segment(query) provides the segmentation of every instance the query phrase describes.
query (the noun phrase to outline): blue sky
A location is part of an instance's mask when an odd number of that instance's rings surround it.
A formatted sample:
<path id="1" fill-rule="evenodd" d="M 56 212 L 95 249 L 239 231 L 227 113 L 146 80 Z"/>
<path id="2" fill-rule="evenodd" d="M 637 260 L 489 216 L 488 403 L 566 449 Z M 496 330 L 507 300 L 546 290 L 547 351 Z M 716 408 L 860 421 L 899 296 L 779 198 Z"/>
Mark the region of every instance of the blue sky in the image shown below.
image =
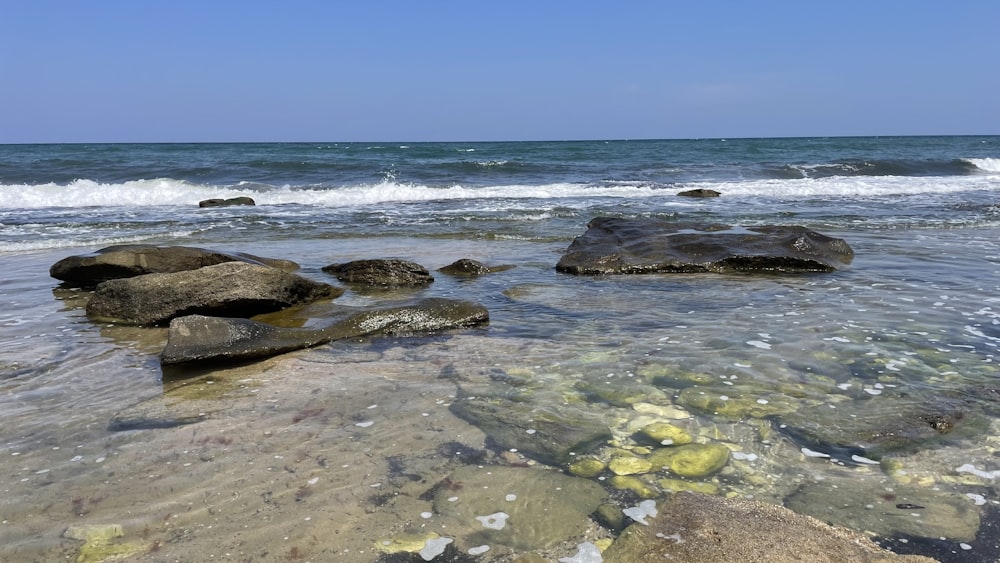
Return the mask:
<path id="1" fill-rule="evenodd" d="M 928 134 L 1000 134 L 1000 3 L 995 0 L 790 2 L 569 1 L 244 1 L 35 0 L 4 3 L 0 36 L 0 142 L 323 141 L 526 140 Z"/>

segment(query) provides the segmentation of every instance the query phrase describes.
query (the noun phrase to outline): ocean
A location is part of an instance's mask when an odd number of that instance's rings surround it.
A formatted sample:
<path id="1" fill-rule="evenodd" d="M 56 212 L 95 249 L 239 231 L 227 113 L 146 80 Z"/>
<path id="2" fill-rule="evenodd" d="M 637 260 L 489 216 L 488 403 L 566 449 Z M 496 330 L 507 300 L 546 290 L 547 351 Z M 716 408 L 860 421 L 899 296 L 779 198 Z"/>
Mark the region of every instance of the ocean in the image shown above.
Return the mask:
<path id="1" fill-rule="evenodd" d="M 1000 136 L 896 137 L 408 143 L 284 143 L 0 145 L 0 490 L 0 561 L 51 561 L 77 558 L 82 542 L 63 535 L 69 526 L 121 524 L 122 533 L 103 549 L 134 549 L 144 561 L 377 561 L 400 534 L 432 531 L 483 561 L 510 561 L 521 549 L 498 540 L 482 552 L 481 538 L 447 518 L 424 494 L 467 460 L 455 448 L 480 452 L 473 463 L 527 466 L 540 472 L 563 471 L 491 446 L 490 438 L 449 411 L 458 382 L 483 377 L 539 408 L 580 405 L 605 418 L 616 438 L 594 456 L 647 455 L 632 438 L 638 424 L 666 417 L 704 443 L 722 443 L 733 453 L 723 469 L 706 477 L 681 479 L 721 495 L 757 498 L 865 532 L 899 553 L 924 553 L 945 561 L 998 561 L 1000 448 Z M 166 330 L 91 323 L 82 309 L 89 292 L 62 286 L 47 271 L 60 258 L 126 243 L 194 246 L 295 260 L 303 276 L 338 285 L 322 266 L 362 258 L 404 258 L 434 270 L 462 258 L 516 268 L 467 280 L 438 274 L 427 288 L 381 294 L 346 292 L 336 304 L 373 307 L 429 296 L 474 300 L 490 309 L 489 327 L 436 335 L 350 340 L 246 365 L 165 375 L 157 360 Z M 799 225 L 848 241 L 856 254 L 850 269 L 807 275 L 686 274 L 580 277 L 555 272 L 554 266 L 571 241 L 597 216 L 740 226 Z M 176 428 L 114 431 L 107 422 L 119 412 L 152 401 L 192 403 L 210 415 L 202 422 Z M 889 423 L 912 415 L 939 432 L 907 434 L 906 444 L 874 453 L 853 446 L 858 420 L 885 426 L 882 435 L 907 432 Z M 617 534 L 591 521 L 586 533 L 533 549 L 554 560 L 572 556 L 578 543 Z M 598 480 L 621 505 L 638 500 L 637 490 L 612 486 L 607 471 Z M 200 200 L 251 196 L 256 206 L 199 208 Z M 637 476 L 661 499 L 671 491 L 662 473 Z M 829 505 L 849 488 L 861 495 L 851 510 Z M 696 199 L 676 195 L 695 187 L 717 190 L 721 197 Z M 888 515 L 897 506 L 948 507 Z"/>

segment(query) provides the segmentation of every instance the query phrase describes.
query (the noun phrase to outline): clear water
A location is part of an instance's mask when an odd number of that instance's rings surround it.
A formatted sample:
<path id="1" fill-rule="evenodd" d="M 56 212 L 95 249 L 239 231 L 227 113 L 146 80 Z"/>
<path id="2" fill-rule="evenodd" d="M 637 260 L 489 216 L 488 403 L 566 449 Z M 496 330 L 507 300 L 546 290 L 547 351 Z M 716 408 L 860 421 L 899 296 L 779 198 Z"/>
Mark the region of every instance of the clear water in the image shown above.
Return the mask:
<path id="1" fill-rule="evenodd" d="M 721 494 L 744 495 L 780 503 L 805 484 L 842 478 L 875 490 L 915 486 L 965 501 L 987 522 L 997 499 L 996 353 L 1000 338 L 1000 137 L 921 137 L 520 143 L 143 145 L 0 145 L 0 420 L 4 429 L 0 451 L 0 558 L 8 562 L 74 559 L 81 542 L 60 536 L 69 525 L 118 523 L 126 530 L 119 542 L 141 544 L 142 560 L 377 560 L 376 544 L 410 529 L 432 529 L 470 549 L 462 530 L 444 529 L 422 494 L 463 463 L 453 447 L 484 448 L 483 433 L 449 414 L 455 374 L 470 380 L 497 371 L 529 379 L 531 401 L 582 404 L 605 417 L 622 445 L 642 412 L 627 404 L 611 404 L 587 391 L 598 384 L 645 396 L 640 402 L 676 409 L 682 388 L 650 383 L 649 374 L 667 371 L 706 374 L 699 388 L 729 399 L 791 400 L 807 409 L 843 409 L 860 401 L 872 412 L 900 412 L 943 396 L 960 398 L 977 417 L 975 435 L 958 432 L 871 466 L 811 455 L 768 418 L 736 418 L 695 411 L 679 422 L 705 441 L 725 442 L 736 455 L 721 473 L 703 479 Z M 165 331 L 92 324 L 81 310 L 88 292 L 60 287 L 47 268 L 60 258 L 123 242 L 193 245 L 294 259 L 307 277 L 334 283 L 320 267 L 357 258 L 402 257 L 435 269 L 463 257 L 517 268 L 468 281 L 437 275 L 434 285 L 404 297 L 441 296 L 477 300 L 491 311 L 489 327 L 433 337 L 342 342 L 226 370 L 164 374 L 157 361 Z M 832 274 L 764 277 L 700 275 L 581 278 L 555 273 L 556 260 L 592 217 L 605 215 L 738 225 L 798 224 L 847 240 L 857 254 L 852 268 Z M 205 422 L 171 429 L 111 432 L 107 422 L 121 410 L 159 399 L 170 408 L 205 410 Z M 944 538 L 956 561 L 993 561 L 997 542 L 979 538 Z M 199 199 L 253 196 L 256 207 L 197 208 Z M 676 197 L 678 190 L 716 188 L 723 196 L 702 201 Z M 348 292 L 338 302 L 377 307 L 384 299 Z M 515 453 L 487 452 L 484 463 L 529 463 Z M 546 552 L 552 560 L 573 555 L 575 540 Z M 511 558 L 514 551 L 495 545 L 482 560 Z M 588 539 L 611 535 L 595 525 Z"/>

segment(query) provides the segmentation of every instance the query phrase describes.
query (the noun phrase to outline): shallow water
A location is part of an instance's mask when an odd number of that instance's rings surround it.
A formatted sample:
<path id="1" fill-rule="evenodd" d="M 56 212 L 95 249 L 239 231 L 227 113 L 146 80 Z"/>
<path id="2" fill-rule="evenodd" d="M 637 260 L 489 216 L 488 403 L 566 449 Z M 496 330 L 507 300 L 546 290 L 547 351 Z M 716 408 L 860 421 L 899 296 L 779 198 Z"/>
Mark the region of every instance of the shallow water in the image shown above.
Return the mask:
<path id="1" fill-rule="evenodd" d="M 642 404 L 674 408 L 682 388 L 649 379 L 653 373 L 696 373 L 708 376 L 696 388 L 734 402 L 750 392 L 754 401 L 795 400 L 814 408 L 834 408 L 849 401 L 866 400 L 869 409 L 897 409 L 950 392 L 991 407 L 976 391 L 996 384 L 996 349 L 1000 339 L 1000 252 L 995 229 L 930 232 L 825 232 L 848 239 L 858 255 L 851 269 L 830 274 L 795 276 L 664 275 L 587 278 L 557 274 L 552 267 L 566 243 L 403 238 L 262 242 L 247 251 L 299 260 L 306 276 L 329 281 L 319 268 L 330 262 L 370 256 L 404 256 L 434 269 L 466 255 L 490 264 L 517 264 L 517 268 L 468 281 L 437 274 L 435 284 L 414 294 L 464 298 L 484 303 L 491 312 L 490 327 L 438 336 L 340 342 L 233 369 L 164 379 L 155 356 L 165 339 L 164 330 L 94 325 L 81 312 L 87 292 L 59 289 L 46 268 L 69 251 L 7 255 L 2 299 L 8 314 L 0 324 L 0 405 L 5 429 L 0 460 L 0 485 L 5 495 L 0 554 L 5 561 L 72 559 L 81 542 L 60 537 L 67 525 L 117 522 L 147 560 L 328 560 L 338 554 L 360 561 L 376 560 L 375 544 L 412 529 L 437 531 L 468 550 L 474 528 L 446 528 L 422 494 L 463 464 L 526 464 L 518 454 L 485 451 L 470 458 L 455 454 L 456 443 L 473 452 L 485 448 L 483 432 L 454 417 L 446 408 L 457 392 L 454 374 L 473 379 L 492 369 L 530 380 L 525 392 L 548 400 L 586 404 L 606 418 L 621 445 L 648 411 L 628 403 L 608 402 L 601 385 Z M 889 456 L 906 469 L 900 472 L 848 461 L 835 453 L 804 450 L 765 419 L 727 416 L 687 409 L 678 421 L 700 440 L 726 443 L 735 454 L 722 472 L 704 479 L 722 494 L 746 495 L 779 503 L 803 484 L 844 477 L 885 489 L 914 483 L 962 500 L 978 511 L 996 505 L 997 419 L 991 418 L 978 436 L 948 439 L 921 452 Z M 176 428 L 111 432 L 107 422 L 122 409 L 162 396 L 167 404 L 204 411 L 206 421 Z M 995 540 L 947 539 L 963 557 L 993 557 Z M 415 296 L 346 294 L 338 302 L 366 307 Z M 544 551 L 553 559 L 574 554 L 577 538 Z M 496 544 L 483 559 L 503 561 L 517 552 Z M 586 540 L 609 535 L 595 524 Z"/>
<path id="2" fill-rule="evenodd" d="M 651 422 L 670 421 L 701 443 L 723 444 L 731 454 L 721 471 L 684 480 L 664 470 L 636 477 L 644 492 L 658 499 L 679 487 L 758 498 L 873 534 L 896 551 L 928 553 L 944 561 L 998 561 L 1000 394 L 996 354 L 1000 339 L 1000 187 L 998 137 L 930 137 L 922 138 L 780 139 L 551 143 L 511 143 L 0 146 L 0 491 L 0 561 L 76 560 L 84 548 L 146 561 L 375 561 L 409 534 L 435 533 L 452 541 L 451 552 L 485 561 L 508 561 L 529 550 L 555 561 L 615 532 L 560 503 L 560 495 L 520 473 L 526 491 L 510 490 L 509 527 L 497 536 L 484 535 L 481 514 L 462 512 L 485 498 L 449 480 L 459 469 L 504 467 L 562 476 L 567 467 L 547 467 L 495 443 L 448 409 L 460 397 L 484 392 L 552 412 L 576 407 L 601 417 L 613 431 L 612 440 L 591 453 L 599 459 L 648 455 L 634 432 Z M 231 369 L 161 369 L 157 359 L 166 331 L 91 323 L 82 310 L 90 293 L 61 287 L 47 273 L 56 260 L 124 241 L 197 246 L 296 260 L 307 278 L 337 283 L 320 269 L 330 262 L 399 256 L 435 269 L 462 257 L 516 268 L 470 280 L 441 275 L 426 289 L 385 293 L 346 292 L 334 304 L 369 308 L 429 296 L 475 300 L 490 310 L 490 326 L 438 335 L 342 341 Z M 826 274 L 573 277 L 553 268 L 570 241 L 597 215 L 741 226 L 798 224 L 848 241 L 857 256 L 849 269 Z M 172 428 L 114 431 L 109 423 L 123 413 L 181 414 L 201 421 Z M 542 546 L 510 547 L 561 519 L 530 512 L 540 504 L 581 526 Z M 69 526 L 119 524 L 124 534 L 102 547 L 62 536 Z M 619 511 L 642 499 L 606 471 L 593 477 Z M 256 198 L 256 207 L 197 208 L 199 199 L 240 196 Z M 674 194 L 689 187 L 719 190 L 721 198 L 694 201 Z"/>

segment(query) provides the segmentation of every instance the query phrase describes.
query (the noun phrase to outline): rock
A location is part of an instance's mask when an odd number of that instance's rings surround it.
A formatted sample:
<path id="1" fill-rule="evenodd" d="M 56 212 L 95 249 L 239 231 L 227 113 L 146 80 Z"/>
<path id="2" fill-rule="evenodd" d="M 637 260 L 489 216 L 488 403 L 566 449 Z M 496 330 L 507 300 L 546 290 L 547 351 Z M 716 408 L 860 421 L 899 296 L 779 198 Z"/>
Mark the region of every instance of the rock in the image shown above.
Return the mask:
<path id="1" fill-rule="evenodd" d="M 728 499 L 683 491 L 657 506 L 656 516 L 646 516 L 647 525 L 636 522 L 629 526 L 603 554 L 604 563 L 632 563 L 642 561 L 682 561 L 686 563 L 740 563 L 753 562 L 786 563 L 807 561 L 813 563 L 934 563 L 932 559 L 919 556 L 901 556 L 880 548 L 862 534 L 830 526 L 808 516 L 800 515 L 782 507 L 744 499 Z"/>
<path id="2" fill-rule="evenodd" d="M 981 523 L 980 510 L 969 498 L 928 488 L 902 485 L 885 476 L 878 475 L 865 478 L 830 478 L 805 484 L 785 500 L 785 505 L 793 510 L 837 525 L 869 531 L 882 537 L 905 536 L 931 538 L 946 538 L 953 541 L 971 541 L 975 539 Z"/>
<path id="3" fill-rule="evenodd" d="M 699 478 L 712 474 L 724 467 L 728 461 L 730 450 L 722 444 L 715 443 L 707 444 L 697 444 L 693 443 L 674 447 L 660 448 L 650 455 L 649 460 L 654 470 L 661 468 L 669 469 L 673 473 L 682 477 L 693 478 Z"/>
<path id="4" fill-rule="evenodd" d="M 194 247 L 176 246 L 161 246 L 138 244 L 112 246 L 101 249 L 91 254 L 71 256 L 58 261 L 50 269 L 50 275 L 57 279 L 77 285 L 92 286 L 104 281 L 153 273 L 170 273 L 193 270 L 206 266 L 235 261 L 270 266 L 289 272 L 297 270 L 299 266 L 292 261 L 260 257 L 248 254 L 222 252 Z"/>
<path id="5" fill-rule="evenodd" d="M 491 273 L 501 272 L 516 267 L 512 265 L 506 265 L 490 267 L 472 259 L 460 259 L 451 264 L 438 269 L 437 271 L 450 275 L 463 276 L 476 276 Z"/>
<path id="6" fill-rule="evenodd" d="M 96 321 L 136 325 L 157 325 L 176 317 L 192 314 L 205 314 L 238 317 L 247 317 L 321 299 L 338 297 L 344 290 L 327 284 L 316 282 L 272 267 L 241 262 L 226 262 L 193 270 L 172 273 L 148 274 L 129 278 L 109 280 L 99 284 L 86 307 L 87 316 Z"/>
<path id="7" fill-rule="evenodd" d="M 214 198 L 200 201 L 198 206 L 203 208 L 208 207 L 235 206 L 255 206 L 256 204 L 254 200 L 250 197 L 242 196 L 243 197 L 224 198 Z"/>
<path id="8" fill-rule="evenodd" d="M 748 418 L 760 418 L 797 411 L 806 402 L 775 391 L 749 383 L 749 385 L 741 385 L 710 387 L 686 387 L 677 394 L 677 404 L 687 409 L 730 420 L 742 420 Z"/>
<path id="9" fill-rule="evenodd" d="M 653 470 L 653 464 L 647 459 L 641 457 L 630 455 L 620 454 L 612 457 L 608 464 L 608 469 L 616 475 L 631 475 L 648 473 Z"/>
<path id="10" fill-rule="evenodd" d="M 369 259 L 324 266 L 322 270 L 333 275 L 342 282 L 361 286 L 380 287 L 403 287 L 428 285 L 434 281 L 428 270 L 422 266 L 413 262 L 397 259 Z"/>
<path id="11" fill-rule="evenodd" d="M 634 476 L 614 475 L 607 481 L 611 486 L 617 489 L 630 491 L 641 498 L 648 499 L 658 498 L 662 496 L 661 492 L 642 479 Z"/>
<path id="12" fill-rule="evenodd" d="M 799 226 L 732 227 L 713 225 L 690 225 L 641 219 L 597 218 L 589 222 L 587 232 L 574 240 L 556 266 L 558 272 L 585 275 L 657 273 L 720 272 L 828 272 L 847 267 L 853 259 L 853 251 L 844 240 L 826 236 Z"/>
<path id="13" fill-rule="evenodd" d="M 567 471 L 572 475 L 584 478 L 594 478 L 601 474 L 608 467 L 603 461 L 595 457 L 585 456 L 587 457 L 579 457 L 574 461 L 569 464 Z"/>
<path id="14" fill-rule="evenodd" d="M 457 470 L 447 478 L 448 487 L 439 487 L 434 498 L 434 512 L 444 517 L 448 531 L 470 530 L 465 540 L 468 545 L 504 545 L 520 551 L 545 549 L 586 532 L 589 526 L 589 515 L 608 499 L 603 487 L 592 481 L 568 476 L 560 473 L 532 468 L 520 468 L 501 466 L 467 466 Z"/>
<path id="15" fill-rule="evenodd" d="M 125 536 L 122 526 L 117 524 L 99 525 L 74 525 L 67 528 L 63 534 L 64 538 L 79 540 L 84 542 L 76 559 L 77 563 L 102 563 L 106 561 L 114 561 L 123 560 L 148 551 L 149 544 L 145 542 L 133 542 L 115 543 L 116 539 Z"/>
<path id="16" fill-rule="evenodd" d="M 926 399 L 910 396 L 897 396 L 887 393 L 873 398 L 839 402 L 836 409 L 807 409 L 783 413 L 775 419 L 777 429 L 808 449 L 828 454 L 841 461 L 849 463 L 854 455 L 878 460 L 887 453 L 908 452 L 932 446 L 945 439 L 975 438 L 987 430 L 988 419 L 964 400 L 941 397 Z"/>
<path id="17" fill-rule="evenodd" d="M 657 422 L 645 426 L 636 433 L 636 437 L 638 441 L 660 445 L 681 445 L 691 443 L 693 439 L 690 433 L 680 427 L 667 422 Z"/>
<path id="18" fill-rule="evenodd" d="M 695 189 L 687 190 L 676 193 L 679 196 L 687 197 L 704 198 L 718 197 L 722 194 L 715 190 L 704 188 L 699 188 Z"/>
<path id="19" fill-rule="evenodd" d="M 361 311 L 322 328 L 293 328 L 279 327 L 245 319 L 211 317 L 195 315 L 176 318 L 170 324 L 167 343 L 161 355 L 161 364 L 168 365 L 199 361 L 238 361 L 261 358 L 318 345 L 335 340 L 377 334 L 401 335 L 475 326 L 487 323 L 489 319 L 488 311 L 480 305 L 469 302 L 436 298 L 429 298 L 410 305 L 381 309 Z"/>
<path id="20" fill-rule="evenodd" d="M 546 464 L 560 466 L 573 460 L 573 454 L 582 456 L 612 437 L 611 431 L 603 418 L 585 410 L 566 405 L 517 402 L 501 398 L 480 398 L 462 398 L 452 402 L 450 409 L 454 414 L 483 430 L 491 439 L 505 449 L 515 448 L 524 455 Z"/>

